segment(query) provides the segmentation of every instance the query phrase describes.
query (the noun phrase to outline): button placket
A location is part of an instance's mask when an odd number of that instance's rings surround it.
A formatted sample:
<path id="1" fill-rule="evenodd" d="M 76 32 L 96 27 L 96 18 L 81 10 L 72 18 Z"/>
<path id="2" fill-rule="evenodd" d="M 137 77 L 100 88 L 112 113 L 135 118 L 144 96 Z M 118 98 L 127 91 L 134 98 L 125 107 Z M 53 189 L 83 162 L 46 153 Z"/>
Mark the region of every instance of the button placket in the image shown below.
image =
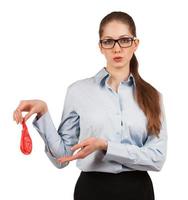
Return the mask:
<path id="1" fill-rule="evenodd" d="M 118 111 L 116 113 L 116 117 L 118 118 L 117 120 L 118 124 L 117 126 L 119 130 L 116 133 L 116 135 L 120 136 L 122 135 L 123 125 L 123 118 L 122 107 L 120 97 L 120 93 L 122 85 L 121 81 L 118 88 L 118 91 L 116 92 L 113 90 L 107 82 L 106 80 L 107 89 L 114 94 L 114 98 L 115 97 L 117 101 L 117 105 Z"/>
<path id="2" fill-rule="evenodd" d="M 124 107 L 122 103 L 121 95 L 120 94 L 121 94 L 121 90 L 120 90 L 118 95 L 119 95 L 119 102 L 120 114 L 121 114 L 120 118 L 120 122 L 119 125 L 120 123 L 119 127 L 120 125 L 121 141 L 123 137 L 124 123 L 123 121 L 124 117 Z"/>
<path id="3" fill-rule="evenodd" d="M 122 108 L 120 98 L 120 94 L 118 89 L 117 100 L 117 102 L 119 110 L 119 112 L 118 110 L 116 114 L 118 118 L 118 124 L 119 130 L 116 134 L 120 136 L 122 133 L 122 127 L 123 123 L 122 118 Z"/>

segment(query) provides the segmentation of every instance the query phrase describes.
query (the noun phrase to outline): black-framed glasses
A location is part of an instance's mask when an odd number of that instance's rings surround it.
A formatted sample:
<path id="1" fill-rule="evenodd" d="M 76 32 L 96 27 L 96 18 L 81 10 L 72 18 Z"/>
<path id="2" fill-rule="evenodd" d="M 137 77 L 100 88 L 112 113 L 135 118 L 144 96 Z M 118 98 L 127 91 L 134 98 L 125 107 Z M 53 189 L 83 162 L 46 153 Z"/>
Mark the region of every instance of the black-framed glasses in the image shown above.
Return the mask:
<path id="1" fill-rule="evenodd" d="M 117 42 L 121 48 L 127 48 L 131 46 L 132 46 L 133 41 L 134 41 L 138 38 L 134 37 L 121 37 L 123 38 L 115 39 L 111 39 L 111 38 L 100 40 L 100 42 L 101 46 L 105 49 L 110 49 L 114 48 L 114 47 L 116 43 Z"/>

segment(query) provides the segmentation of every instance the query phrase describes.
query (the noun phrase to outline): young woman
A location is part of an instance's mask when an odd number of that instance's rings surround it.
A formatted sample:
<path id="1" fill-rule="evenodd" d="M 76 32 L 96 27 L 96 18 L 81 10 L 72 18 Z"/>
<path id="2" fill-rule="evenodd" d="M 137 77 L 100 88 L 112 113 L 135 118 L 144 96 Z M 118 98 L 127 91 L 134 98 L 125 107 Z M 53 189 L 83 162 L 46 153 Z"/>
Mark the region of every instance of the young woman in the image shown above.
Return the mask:
<path id="1" fill-rule="evenodd" d="M 77 159 L 77 166 L 81 171 L 75 187 L 74 194 L 74 200 L 102 200 L 106 199 L 111 200 L 154 200 L 154 191 L 151 179 L 147 171 L 160 171 L 166 158 L 167 140 L 167 133 L 164 107 L 161 93 L 148 83 L 142 79 L 138 72 L 138 63 L 135 54 L 139 44 L 139 40 L 136 36 L 136 29 L 135 24 L 131 16 L 123 12 L 112 12 L 103 18 L 100 24 L 99 33 L 100 40 L 99 45 L 100 50 L 106 59 L 106 67 L 104 67 L 92 77 L 76 81 L 69 86 L 67 90 L 61 122 L 57 131 L 54 126 L 46 103 L 40 100 L 22 100 L 12 116 L 17 123 L 21 123 L 23 119 L 22 112 L 27 111 L 25 120 L 35 113 L 38 113 L 33 122 L 33 124 L 45 142 L 45 152 L 54 165 L 59 168 L 67 166 L 70 161 Z"/>

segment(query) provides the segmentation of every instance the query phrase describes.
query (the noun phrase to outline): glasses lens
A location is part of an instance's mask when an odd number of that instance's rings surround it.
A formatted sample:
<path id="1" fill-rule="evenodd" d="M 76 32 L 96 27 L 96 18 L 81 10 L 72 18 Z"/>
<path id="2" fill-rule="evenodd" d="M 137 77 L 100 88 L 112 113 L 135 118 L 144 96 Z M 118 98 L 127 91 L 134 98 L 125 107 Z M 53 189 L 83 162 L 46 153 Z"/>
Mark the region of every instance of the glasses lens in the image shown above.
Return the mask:
<path id="1" fill-rule="evenodd" d="M 107 40 L 102 40 L 101 43 L 104 49 L 105 48 L 112 48 L 114 45 L 114 40 L 112 39 L 105 39 Z"/>
<path id="2" fill-rule="evenodd" d="M 121 38 L 118 40 L 121 47 L 128 47 L 132 45 L 133 38 L 132 40 L 132 38 L 124 37 L 126 38 Z"/>

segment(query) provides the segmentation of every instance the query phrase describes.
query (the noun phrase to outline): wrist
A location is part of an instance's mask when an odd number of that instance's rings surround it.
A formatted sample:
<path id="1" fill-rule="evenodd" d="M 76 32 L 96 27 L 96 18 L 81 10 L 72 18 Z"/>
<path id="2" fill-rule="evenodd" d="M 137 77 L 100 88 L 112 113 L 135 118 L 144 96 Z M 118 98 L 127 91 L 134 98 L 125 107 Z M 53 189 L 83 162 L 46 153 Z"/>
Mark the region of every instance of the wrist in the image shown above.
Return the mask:
<path id="1" fill-rule="evenodd" d="M 47 107 L 45 107 L 42 111 L 37 113 L 37 117 L 38 119 L 48 111 Z"/>
<path id="2" fill-rule="evenodd" d="M 101 143 L 100 148 L 102 150 L 107 151 L 108 144 L 107 140 L 103 139 L 101 139 Z"/>

